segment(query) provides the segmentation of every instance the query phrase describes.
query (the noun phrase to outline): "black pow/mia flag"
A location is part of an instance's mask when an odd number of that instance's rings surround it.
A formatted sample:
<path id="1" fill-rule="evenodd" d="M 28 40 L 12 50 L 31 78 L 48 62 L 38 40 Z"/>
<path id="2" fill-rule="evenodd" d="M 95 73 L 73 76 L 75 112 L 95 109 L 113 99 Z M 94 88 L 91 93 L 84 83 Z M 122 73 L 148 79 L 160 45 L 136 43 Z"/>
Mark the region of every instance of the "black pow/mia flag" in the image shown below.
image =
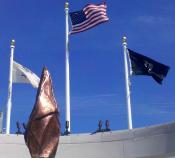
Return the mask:
<path id="1" fill-rule="evenodd" d="M 154 80 L 158 82 L 161 85 L 164 78 L 167 74 L 170 67 L 156 61 L 143 55 L 137 53 L 129 49 L 128 49 L 130 60 L 132 71 L 132 75 L 145 75 L 152 76 Z"/>

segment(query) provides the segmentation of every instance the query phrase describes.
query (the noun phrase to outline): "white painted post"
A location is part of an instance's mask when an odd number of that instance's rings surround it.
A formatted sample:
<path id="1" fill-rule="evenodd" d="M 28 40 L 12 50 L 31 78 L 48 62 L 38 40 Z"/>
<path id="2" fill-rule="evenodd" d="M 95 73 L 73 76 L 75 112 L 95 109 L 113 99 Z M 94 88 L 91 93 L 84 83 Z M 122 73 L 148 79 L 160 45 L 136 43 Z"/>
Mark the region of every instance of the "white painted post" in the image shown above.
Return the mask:
<path id="1" fill-rule="evenodd" d="M 66 105 L 66 122 L 68 125 L 68 132 L 70 132 L 70 76 L 69 72 L 70 74 L 69 69 L 69 20 L 68 22 L 69 18 L 68 20 L 69 14 L 69 4 L 67 1 L 65 4 L 65 18 L 66 22 L 65 20 L 66 27 L 65 36 L 66 34 L 65 47 L 66 51 L 65 56 L 65 80 L 66 78 L 65 86 L 66 100 L 65 99 L 66 103 L 65 101 Z"/>
<path id="2" fill-rule="evenodd" d="M 127 109 L 128 115 L 128 129 L 132 129 L 132 119 L 131 106 L 130 91 L 130 83 L 128 69 L 127 54 L 127 38 L 125 37 L 123 37 L 122 41 L 123 43 L 124 57 L 125 73 L 125 78 L 126 94 Z"/>
<path id="3" fill-rule="evenodd" d="M 8 92 L 8 96 L 7 107 L 6 122 L 6 134 L 10 134 L 10 125 L 11 117 L 12 101 L 12 81 L 13 65 L 13 59 L 15 44 L 15 40 L 12 40 L 11 43 L 11 47 L 10 62 L 9 75 L 9 79 Z"/>

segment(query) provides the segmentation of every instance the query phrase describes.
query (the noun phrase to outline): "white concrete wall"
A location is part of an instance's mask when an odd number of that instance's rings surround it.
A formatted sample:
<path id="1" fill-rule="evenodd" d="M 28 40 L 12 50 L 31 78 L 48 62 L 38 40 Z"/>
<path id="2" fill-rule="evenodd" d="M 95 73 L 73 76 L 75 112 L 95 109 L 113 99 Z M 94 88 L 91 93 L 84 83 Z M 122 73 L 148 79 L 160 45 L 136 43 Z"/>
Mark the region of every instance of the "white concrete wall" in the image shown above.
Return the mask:
<path id="1" fill-rule="evenodd" d="M 149 158 L 164 158 L 170 156 L 175 155 L 175 123 L 153 127 L 139 129 L 135 129 L 130 131 L 127 130 L 123 131 L 118 131 L 103 133 L 99 133 L 92 135 L 88 134 L 84 134 L 67 136 L 61 136 L 60 141 L 59 147 L 57 153 L 56 158 Z M 29 152 L 24 142 L 23 136 L 9 135 L 0 135 L 0 158 L 30 158 Z"/>

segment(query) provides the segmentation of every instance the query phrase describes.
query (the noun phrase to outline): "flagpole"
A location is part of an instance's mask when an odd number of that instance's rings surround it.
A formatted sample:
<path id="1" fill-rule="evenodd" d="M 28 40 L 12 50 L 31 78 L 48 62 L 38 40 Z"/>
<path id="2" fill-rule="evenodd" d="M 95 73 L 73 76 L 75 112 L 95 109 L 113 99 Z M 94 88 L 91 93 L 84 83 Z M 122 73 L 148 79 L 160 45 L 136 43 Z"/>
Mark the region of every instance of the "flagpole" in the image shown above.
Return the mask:
<path id="1" fill-rule="evenodd" d="M 15 44 L 15 40 L 11 40 L 11 44 L 10 49 L 11 47 L 10 61 L 9 76 L 9 80 L 8 91 L 8 95 L 7 108 L 6 123 L 6 134 L 10 134 L 10 124 L 11 116 L 12 100 L 12 79 L 13 63 L 13 59 Z"/>
<path id="2" fill-rule="evenodd" d="M 124 37 L 122 39 L 123 44 L 124 56 L 125 73 L 125 78 L 126 94 L 127 109 L 128 117 L 128 129 L 132 129 L 132 118 L 131 107 L 130 92 L 130 85 L 129 76 L 128 69 L 127 54 L 127 39 L 128 38 Z"/>
<path id="3" fill-rule="evenodd" d="M 65 47 L 66 51 L 65 56 L 65 77 L 66 81 L 65 85 L 66 101 L 65 99 L 66 103 L 65 101 L 66 105 L 66 130 L 69 134 L 70 132 L 70 82 L 69 67 L 69 24 L 68 20 L 70 19 L 68 19 L 69 13 L 69 4 L 67 1 L 65 4 L 65 18 L 66 22 L 65 20 L 66 27 L 65 36 L 66 36 L 65 43 Z"/>

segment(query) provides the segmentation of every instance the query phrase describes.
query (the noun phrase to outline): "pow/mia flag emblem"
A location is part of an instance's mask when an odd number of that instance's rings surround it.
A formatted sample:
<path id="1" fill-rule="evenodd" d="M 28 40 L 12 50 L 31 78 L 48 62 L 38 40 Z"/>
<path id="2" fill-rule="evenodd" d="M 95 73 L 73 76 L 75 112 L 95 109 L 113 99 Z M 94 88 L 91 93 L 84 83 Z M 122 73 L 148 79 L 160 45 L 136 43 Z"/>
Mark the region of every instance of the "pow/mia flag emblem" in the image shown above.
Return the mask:
<path id="1" fill-rule="evenodd" d="M 152 76 L 156 82 L 157 81 L 160 84 L 162 84 L 163 79 L 167 76 L 168 70 L 169 72 L 170 67 L 156 61 L 150 58 L 143 55 L 137 53 L 129 49 L 128 50 L 129 55 L 130 59 L 132 72 L 132 75 L 143 75 Z"/>

